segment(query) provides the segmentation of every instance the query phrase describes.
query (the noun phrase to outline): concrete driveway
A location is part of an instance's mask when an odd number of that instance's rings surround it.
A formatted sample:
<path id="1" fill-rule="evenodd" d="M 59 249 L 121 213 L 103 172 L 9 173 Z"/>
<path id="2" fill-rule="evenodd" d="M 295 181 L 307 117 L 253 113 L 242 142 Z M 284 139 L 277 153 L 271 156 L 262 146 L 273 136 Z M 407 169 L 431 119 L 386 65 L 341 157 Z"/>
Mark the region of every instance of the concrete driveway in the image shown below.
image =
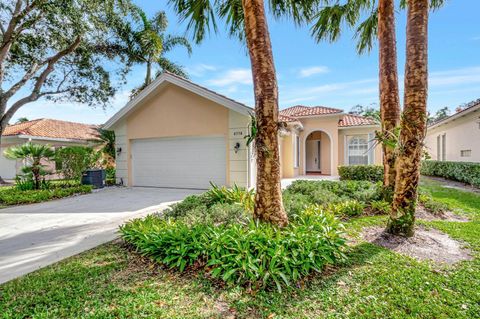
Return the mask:
<path id="1" fill-rule="evenodd" d="M 154 212 L 162 210 L 174 202 L 182 199 L 186 196 L 201 191 L 178 189 L 148 188 L 106 188 L 89 194 L 43 203 L 0 209 L 0 284 L 96 246 L 109 241 L 117 237 L 118 226 L 127 220 Z"/>

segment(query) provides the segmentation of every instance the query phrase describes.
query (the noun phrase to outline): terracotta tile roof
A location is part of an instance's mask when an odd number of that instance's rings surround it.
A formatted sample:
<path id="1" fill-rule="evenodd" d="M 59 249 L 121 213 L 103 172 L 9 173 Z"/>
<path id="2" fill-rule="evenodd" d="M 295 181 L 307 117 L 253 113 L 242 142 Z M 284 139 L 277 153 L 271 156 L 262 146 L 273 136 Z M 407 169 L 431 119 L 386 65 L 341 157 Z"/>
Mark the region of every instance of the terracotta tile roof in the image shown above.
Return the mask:
<path id="1" fill-rule="evenodd" d="M 280 113 L 278 117 L 278 120 L 281 122 L 292 122 L 299 121 L 295 118 L 290 116 L 284 115 Z"/>
<path id="2" fill-rule="evenodd" d="M 299 105 L 295 106 L 293 106 L 288 108 L 281 111 L 280 110 L 280 114 L 289 116 L 298 117 L 308 116 L 323 115 L 342 113 L 344 111 L 340 109 L 339 109 L 321 106 L 316 106 L 310 107 Z"/>
<path id="3" fill-rule="evenodd" d="M 347 114 L 339 121 L 338 126 L 341 127 L 357 126 L 368 125 L 376 125 L 379 123 L 376 123 L 373 119 L 357 115 L 349 114 Z"/>
<path id="4" fill-rule="evenodd" d="M 93 140 L 98 139 L 97 125 L 93 125 L 49 119 L 38 119 L 17 124 L 7 126 L 4 132 L 3 136 L 29 135 L 29 136 L 53 138 L 84 140 Z"/>

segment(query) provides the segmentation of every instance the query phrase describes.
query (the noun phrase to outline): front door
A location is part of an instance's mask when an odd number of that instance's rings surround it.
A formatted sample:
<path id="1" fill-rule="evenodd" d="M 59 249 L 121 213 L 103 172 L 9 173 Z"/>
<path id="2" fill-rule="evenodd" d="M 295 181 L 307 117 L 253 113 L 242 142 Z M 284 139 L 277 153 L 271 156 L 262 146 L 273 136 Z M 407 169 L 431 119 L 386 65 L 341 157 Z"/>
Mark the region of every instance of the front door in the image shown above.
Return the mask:
<path id="1" fill-rule="evenodd" d="M 306 145 L 306 168 L 307 172 L 320 172 L 321 170 L 320 158 L 321 142 L 320 140 L 307 140 Z"/>

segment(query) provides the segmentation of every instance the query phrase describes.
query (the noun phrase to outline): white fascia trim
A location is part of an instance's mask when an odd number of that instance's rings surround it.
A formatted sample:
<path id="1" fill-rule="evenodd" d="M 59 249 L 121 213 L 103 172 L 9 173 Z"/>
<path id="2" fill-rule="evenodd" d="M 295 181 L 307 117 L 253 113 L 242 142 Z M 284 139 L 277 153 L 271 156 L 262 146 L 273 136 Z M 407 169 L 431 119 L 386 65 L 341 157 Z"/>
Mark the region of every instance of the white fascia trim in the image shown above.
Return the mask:
<path id="1" fill-rule="evenodd" d="M 138 94 L 135 98 L 130 101 L 106 122 L 104 126 L 105 129 L 110 129 L 136 106 L 158 87 L 165 82 L 171 83 L 203 97 L 237 112 L 248 116 L 253 110 L 239 103 L 233 101 L 227 98 L 191 83 L 192 82 L 171 75 L 167 73 L 164 73 L 160 76 L 146 88 Z"/>
<path id="2" fill-rule="evenodd" d="M 61 138 L 43 137 L 39 136 L 23 135 L 17 135 L 18 138 L 32 140 L 43 140 L 50 141 L 65 142 L 82 143 L 87 144 L 88 142 L 87 140 L 75 139 Z"/>
<path id="3" fill-rule="evenodd" d="M 430 130 L 438 127 L 448 123 L 462 117 L 469 115 L 469 114 L 477 112 L 479 109 L 480 111 L 480 104 L 475 107 L 472 107 L 463 111 L 457 113 L 428 127 L 427 130 Z"/>
<path id="4" fill-rule="evenodd" d="M 358 125 L 354 126 L 349 126 L 339 127 L 339 130 L 357 129 L 366 128 L 380 128 L 380 125 Z"/>

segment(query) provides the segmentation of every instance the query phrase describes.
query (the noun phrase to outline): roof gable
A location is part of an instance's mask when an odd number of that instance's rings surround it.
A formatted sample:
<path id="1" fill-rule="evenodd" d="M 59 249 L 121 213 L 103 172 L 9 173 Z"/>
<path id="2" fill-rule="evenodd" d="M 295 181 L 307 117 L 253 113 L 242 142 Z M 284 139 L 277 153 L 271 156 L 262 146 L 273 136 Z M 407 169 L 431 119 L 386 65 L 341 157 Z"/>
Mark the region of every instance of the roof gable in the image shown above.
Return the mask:
<path id="1" fill-rule="evenodd" d="M 379 125 L 373 119 L 366 117 L 358 115 L 351 114 L 347 114 L 339 121 L 338 126 L 341 127 L 360 126 L 373 125 Z"/>
<path id="2" fill-rule="evenodd" d="M 251 113 L 253 109 L 243 104 L 211 90 L 201 86 L 186 79 L 168 72 L 165 72 L 143 90 L 107 121 L 104 126 L 106 129 L 110 129 L 120 120 L 126 116 L 132 111 L 153 92 L 164 84 L 169 83 L 178 86 L 198 95 L 210 100 L 225 107 L 240 113 L 247 115 Z"/>

